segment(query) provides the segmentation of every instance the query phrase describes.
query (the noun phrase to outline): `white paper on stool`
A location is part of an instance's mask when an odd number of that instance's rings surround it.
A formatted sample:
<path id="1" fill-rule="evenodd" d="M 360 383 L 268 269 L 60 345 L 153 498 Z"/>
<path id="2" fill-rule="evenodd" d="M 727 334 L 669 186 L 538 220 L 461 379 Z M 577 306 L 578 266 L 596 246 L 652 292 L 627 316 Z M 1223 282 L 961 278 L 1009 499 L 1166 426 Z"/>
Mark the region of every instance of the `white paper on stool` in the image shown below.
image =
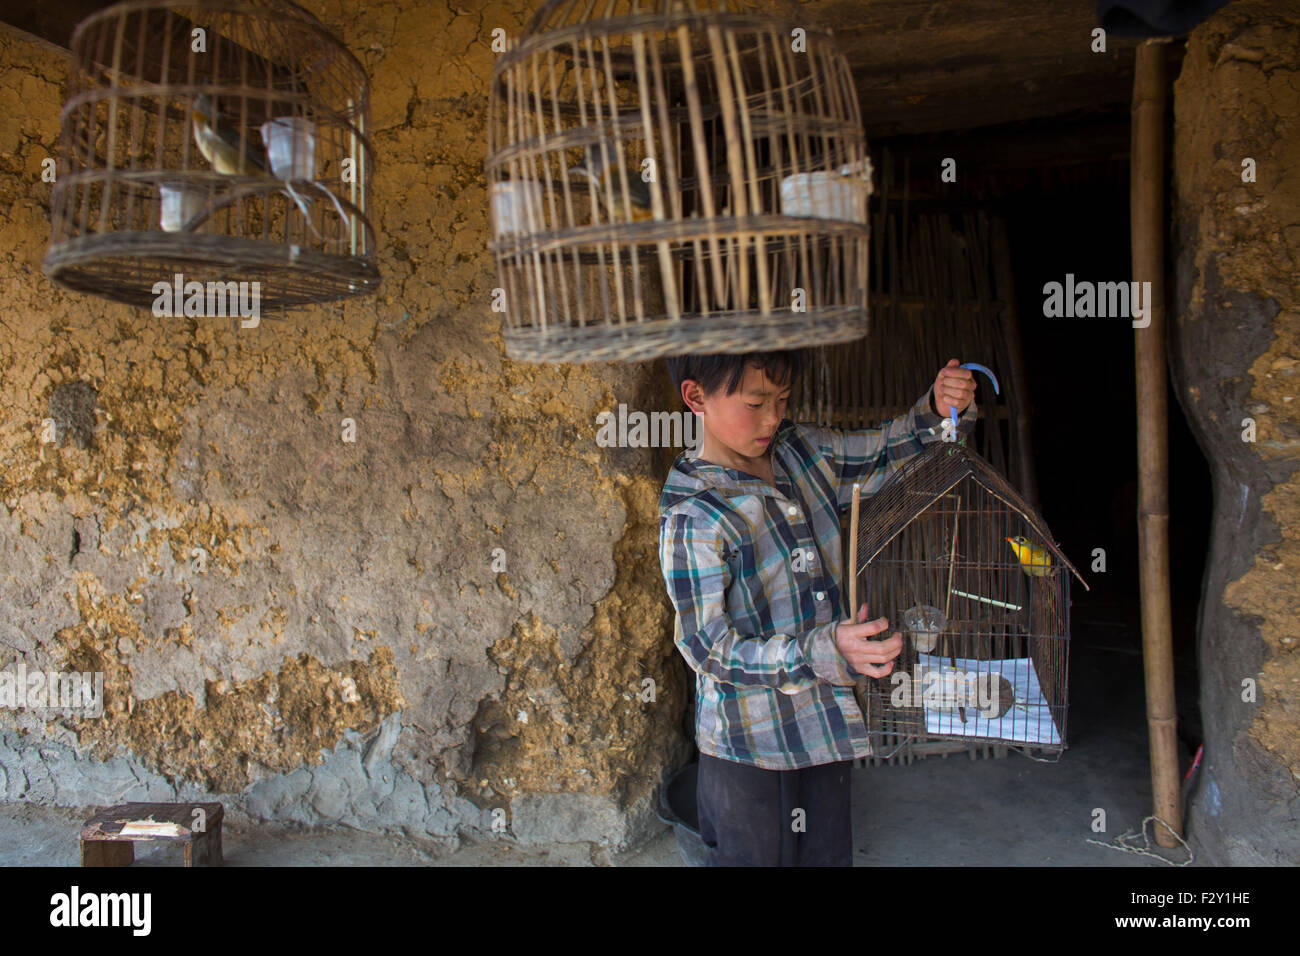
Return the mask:
<path id="1" fill-rule="evenodd" d="M 174 822 L 144 820 L 140 821 L 130 821 L 123 825 L 119 835 L 125 837 L 131 836 L 178 837 L 187 832 L 178 824 Z"/>

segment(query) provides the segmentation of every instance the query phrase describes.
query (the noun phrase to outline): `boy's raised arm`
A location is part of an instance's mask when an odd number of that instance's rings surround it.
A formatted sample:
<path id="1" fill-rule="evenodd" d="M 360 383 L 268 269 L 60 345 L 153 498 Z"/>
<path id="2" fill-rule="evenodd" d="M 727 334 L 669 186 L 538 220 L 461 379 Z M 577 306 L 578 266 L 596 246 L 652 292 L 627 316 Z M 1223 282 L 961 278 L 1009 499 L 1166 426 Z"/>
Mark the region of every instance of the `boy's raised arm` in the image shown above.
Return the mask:
<path id="1" fill-rule="evenodd" d="M 853 483 L 862 483 L 861 493 L 865 497 L 875 493 L 894 471 L 929 445 L 942 441 L 944 415 L 937 414 L 931 402 L 932 389 L 928 391 L 903 415 L 885 422 L 879 427 L 856 430 L 823 428 L 814 430 L 821 452 L 831 463 L 836 475 L 838 505 L 842 509 L 851 505 Z M 977 404 L 973 401 L 958 417 L 958 435 L 969 435 L 977 421 Z"/>
<path id="2" fill-rule="evenodd" d="M 851 686 L 859 676 L 842 657 L 834 642 L 836 620 L 820 624 L 796 634 L 742 635 L 728 618 L 725 595 L 732 574 L 724 556 L 726 545 L 718 530 L 697 517 L 685 514 L 665 515 L 660 526 L 660 557 L 666 586 L 677 615 L 674 641 L 694 671 L 719 682 L 741 686 L 764 686 L 792 695 L 809 689 L 818 681 Z"/>

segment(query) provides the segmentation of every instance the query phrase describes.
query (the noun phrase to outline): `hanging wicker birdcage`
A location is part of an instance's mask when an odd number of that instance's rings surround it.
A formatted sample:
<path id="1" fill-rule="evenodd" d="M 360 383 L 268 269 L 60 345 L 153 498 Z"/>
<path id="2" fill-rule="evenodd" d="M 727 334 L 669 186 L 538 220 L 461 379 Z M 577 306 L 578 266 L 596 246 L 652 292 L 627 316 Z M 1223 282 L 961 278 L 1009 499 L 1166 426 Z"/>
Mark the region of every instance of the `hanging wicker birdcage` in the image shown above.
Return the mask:
<path id="1" fill-rule="evenodd" d="M 43 268 L 50 277 L 66 287 L 157 310 L 159 283 L 208 292 L 199 301 L 213 307 L 213 289 L 246 282 L 258 292 L 260 309 L 296 306 L 373 292 L 379 282 L 374 233 L 367 214 L 372 162 L 368 137 L 368 79 L 361 63 L 308 12 L 286 0 L 127 0 L 93 14 L 76 27 L 71 44 L 75 67 L 61 118 L 62 149 L 53 196 L 51 240 Z"/>
<path id="2" fill-rule="evenodd" d="M 867 210 L 871 170 L 853 81 L 829 34 L 789 8 L 751 0 L 609 0 L 601 4 L 549 0 L 494 68 L 489 114 L 487 162 L 494 253 L 500 282 L 495 308 L 504 313 L 507 355 L 533 362 L 641 361 L 674 354 L 740 352 L 795 348 L 858 339 L 867 332 Z"/>

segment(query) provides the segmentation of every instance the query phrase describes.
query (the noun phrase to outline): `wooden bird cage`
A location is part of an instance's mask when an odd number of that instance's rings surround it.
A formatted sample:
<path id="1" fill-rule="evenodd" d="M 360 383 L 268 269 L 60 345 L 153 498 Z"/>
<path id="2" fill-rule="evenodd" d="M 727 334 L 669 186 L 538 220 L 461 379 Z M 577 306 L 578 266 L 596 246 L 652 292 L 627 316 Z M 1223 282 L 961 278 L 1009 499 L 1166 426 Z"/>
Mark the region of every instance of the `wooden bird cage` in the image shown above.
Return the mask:
<path id="1" fill-rule="evenodd" d="M 368 79 L 361 63 L 308 12 L 286 0 L 128 0 L 93 14 L 76 27 L 71 44 L 75 66 L 62 115 L 62 156 L 53 193 L 51 241 L 43 268 L 50 277 L 66 287 L 141 306 L 156 305 L 155 284 L 182 276 L 187 288 L 206 289 L 210 308 L 213 286 L 255 282 L 261 309 L 296 306 L 373 292 L 379 282 L 374 233 L 366 212 L 373 165 L 368 137 Z"/>
<path id="2" fill-rule="evenodd" d="M 599 4 L 549 0 L 534 17 L 522 38 L 498 58 L 491 83 L 486 169 L 507 354 L 513 359 L 537 362 L 641 361 L 674 354 L 764 351 L 850 341 L 867 332 L 867 209 L 872 174 L 851 73 L 829 34 L 793 10 L 752 0 L 612 0 Z"/>
<path id="3" fill-rule="evenodd" d="M 992 742 L 1018 749 L 1058 755 L 1066 746 L 1070 574 L 1087 584 L 1052 540 L 1044 522 L 999 473 L 961 443 L 939 443 L 928 448 L 902 468 L 862 505 L 855 564 L 860 584 L 858 603 L 867 601 L 872 617 L 885 616 L 903 637 L 903 649 L 888 678 L 864 678 L 858 689 L 875 754 L 883 756 L 938 741 Z M 1008 539 L 1020 538 L 1040 549 L 1026 570 Z"/>

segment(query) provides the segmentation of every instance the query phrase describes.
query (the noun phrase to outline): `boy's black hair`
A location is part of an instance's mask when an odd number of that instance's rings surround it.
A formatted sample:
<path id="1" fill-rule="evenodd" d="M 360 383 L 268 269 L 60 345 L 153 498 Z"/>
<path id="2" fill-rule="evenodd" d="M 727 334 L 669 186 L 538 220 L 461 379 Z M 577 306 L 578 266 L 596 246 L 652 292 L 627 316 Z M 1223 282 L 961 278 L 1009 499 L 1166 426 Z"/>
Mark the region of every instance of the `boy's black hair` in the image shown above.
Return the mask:
<path id="1" fill-rule="evenodd" d="M 750 366 L 761 368 L 768 378 L 782 387 L 796 383 L 808 360 L 806 350 L 780 350 L 778 351 L 731 354 L 680 355 L 666 357 L 666 363 L 677 394 L 680 399 L 682 382 L 692 379 L 700 383 L 707 397 L 724 387 L 726 396 L 736 392 L 743 381 L 745 369 Z"/>

